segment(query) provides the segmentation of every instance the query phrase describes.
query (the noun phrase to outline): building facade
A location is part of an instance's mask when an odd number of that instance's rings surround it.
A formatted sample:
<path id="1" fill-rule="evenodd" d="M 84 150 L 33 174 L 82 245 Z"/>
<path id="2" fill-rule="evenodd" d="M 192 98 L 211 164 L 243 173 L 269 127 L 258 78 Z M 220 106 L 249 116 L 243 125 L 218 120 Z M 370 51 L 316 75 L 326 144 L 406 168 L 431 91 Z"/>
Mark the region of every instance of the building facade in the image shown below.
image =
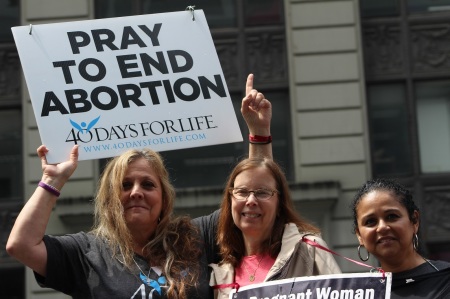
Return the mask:
<path id="1" fill-rule="evenodd" d="M 357 239 L 352 233 L 350 203 L 354 193 L 363 182 L 374 177 L 392 177 L 398 179 L 412 190 L 422 212 L 421 247 L 429 257 L 450 260 L 450 221 L 447 216 L 450 209 L 450 89 L 448 52 L 450 1 L 438 0 L 431 4 L 422 0 L 322 0 L 303 0 L 187 1 L 37 0 L 16 0 L 0 5 L 0 81 L 0 139 L 3 145 L 0 150 L 0 185 L 3 191 L 0 195 L 0 281 L 6 282 L 0 291 L 0 298 L 66 298 L 67 296 L 37 286 L 32 273 L 6 255 L 4 248 L 11 227 L 23 204 L 34 191 L 41 176 L 40 162 L 36 154 L 40 138 L 19 60 L 10 31 L 10 26 L 71 21 L 183 10 L 190 4 L 205 11 L 227 84 L 245 137 L 247 133 L 239 111 L 246 75 L 251 72 L 255 74 L 255 85 L 273 104 L 272 134 L 275 159 L 283 166 L 290 181 L 294 200 L 300 213 L 321 227 L 324 238 L 334 251 L 357 260 Z M 199 217 L 217 209 L 226 177 L 233 164 L 247 153 L 248 142 L 163 153 L 177 189 L 176 213 Z M 54 210 L 47 233 L 62 234 L 89 229 L 92 224 L 92 198 L 104 161 L 82 161 L 69 183 L 65 186 Z M 343 272 L 364 272 L 364 268 L 336 256 Z"/>

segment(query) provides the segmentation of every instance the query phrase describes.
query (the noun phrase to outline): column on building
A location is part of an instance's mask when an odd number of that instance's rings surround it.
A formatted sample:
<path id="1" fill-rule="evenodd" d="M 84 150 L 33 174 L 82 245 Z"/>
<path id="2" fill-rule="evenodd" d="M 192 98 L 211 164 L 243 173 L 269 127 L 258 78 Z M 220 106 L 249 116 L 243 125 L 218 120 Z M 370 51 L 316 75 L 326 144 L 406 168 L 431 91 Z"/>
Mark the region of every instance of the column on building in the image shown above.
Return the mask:
<path id="1" fill-rule="evenodd" d="M 323 230 L 324 237 L 333 249 L 347 257 L 358 259 L 356 248 L 358 244 L 356 236 L 352 234 L 352 224 L 350 203 L 355 192 L 361 184 L 370 177 L 370 158 L 366 115 L 365 84 L 362 57 L 359 10 L 357 0 L 319 1 L 286 0 L 285 4 L 291 98 L 293 135 L 295 156 L 294 155 L 296 181 L 305 183 L 335 182 L 340 186 L 338 199 L 329 213 L 328 225 Z M 363 272 L 368 270 L 341 258 L 335 257 L 344 272 Z"/>

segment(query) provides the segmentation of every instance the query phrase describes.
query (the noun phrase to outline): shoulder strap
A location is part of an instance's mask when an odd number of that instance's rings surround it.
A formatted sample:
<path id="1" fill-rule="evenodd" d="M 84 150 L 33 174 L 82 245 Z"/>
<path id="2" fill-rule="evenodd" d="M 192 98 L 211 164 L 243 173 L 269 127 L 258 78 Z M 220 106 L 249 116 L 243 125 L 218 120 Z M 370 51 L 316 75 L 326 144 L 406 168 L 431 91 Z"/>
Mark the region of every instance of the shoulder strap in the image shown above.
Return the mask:
<path id="1" fill-rule="evenodd" d="M 383 278 L 385 273 L 381 268 L 375 268 L 371 266 L 361 262 L 348 258 L 337 253 L 325 247 L 314 241 L 307 238 L 306 239 L 306 235 L 304 235 L 301 240 L 303 242 L 310 245 L 320 249 L 328 252 L 332 254 L 343 258 L 347 260 L 362 266 L 366 267 L 371 268 L 371 272 L 373 270 L 383 273 Z"/>
<path id="2" fill-rule="evenodd" d="M 232 283 L 230 284 L 220 284 L 212 286 L 213 290 L 214 289 L 229 288 L 236 289 L 236 293 L 239 290 L 240 286 L 238 283 Z"/>

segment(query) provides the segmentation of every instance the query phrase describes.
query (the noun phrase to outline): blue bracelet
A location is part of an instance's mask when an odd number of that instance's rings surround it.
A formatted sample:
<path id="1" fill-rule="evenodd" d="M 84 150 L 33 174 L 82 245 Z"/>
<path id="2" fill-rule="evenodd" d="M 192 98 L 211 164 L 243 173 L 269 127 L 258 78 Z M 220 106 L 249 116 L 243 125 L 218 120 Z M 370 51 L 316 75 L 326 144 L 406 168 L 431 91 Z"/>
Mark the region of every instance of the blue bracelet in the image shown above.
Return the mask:
<path id="1" fill-rule="evenodd" d="M 60 196 L 60 191 L 55 187 L 45 183 L 41 181 L 38 184 L 38 186 L 42 187 L 44 189 L 54 195 L 58 197 Z"/>

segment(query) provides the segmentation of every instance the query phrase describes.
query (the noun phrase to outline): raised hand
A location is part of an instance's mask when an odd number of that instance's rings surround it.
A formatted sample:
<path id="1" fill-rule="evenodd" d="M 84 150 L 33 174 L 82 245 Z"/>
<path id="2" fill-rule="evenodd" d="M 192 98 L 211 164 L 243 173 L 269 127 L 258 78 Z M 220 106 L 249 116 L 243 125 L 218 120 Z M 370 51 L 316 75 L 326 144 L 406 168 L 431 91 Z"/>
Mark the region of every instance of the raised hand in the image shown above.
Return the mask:
<path id="1" fill-rule="evenodd" d="M 243 98 L 241 106 L 241 112 L 247 124 L 250 134 L 253 135 L 270 136 L 270 126 L 272 115 L 272 106 L 269 100 L 266 99 L 262 93 L 253 88 L 254 74 L 249 74 L 247 78 L 246 87 L 246 96 Z"/>

